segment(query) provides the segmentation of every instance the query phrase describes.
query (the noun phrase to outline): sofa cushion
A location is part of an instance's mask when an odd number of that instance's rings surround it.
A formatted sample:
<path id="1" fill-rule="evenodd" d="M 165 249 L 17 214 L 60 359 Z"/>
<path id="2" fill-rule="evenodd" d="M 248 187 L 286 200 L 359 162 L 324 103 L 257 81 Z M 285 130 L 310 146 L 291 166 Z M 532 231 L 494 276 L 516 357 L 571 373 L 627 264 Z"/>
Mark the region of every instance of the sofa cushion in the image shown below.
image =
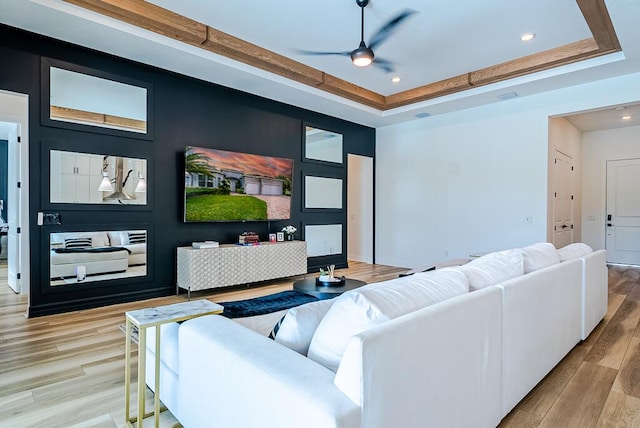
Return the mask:
<path id="1" fill-rule="evenodd" d="M 558 252 L 553 244 L 544 242 L 546 243 L 538 243 L 522 248 L 524 267 L 524 274 L 529 273 L 560 262 Z"/>
<path id="2" fill-rule="evenodd" d="M 561 262 L 581 257 L 588 254 L 593 252 L 593 249 L 589 245 L 582 243 L 573 243 L 559 249 L 557 251 Z"/>
<path id="3" fill-rule="evenodd" d="M 144 231 L 140 232 L 129 232 L 128 234 L 128 238 L 129 244 L 135 244 L 146 243 L 146 233 L 147 232 Z"/>
<path id="4" fill-rule="evenodd" d="M 274 331 L 274 340 L 290 348 L 303 355 L 307 355 L 310 343 L 315 332 L 319 324 L 335 301 L 331 299 L 308 303 L 289 309 L 282 320 L 276 333 Z"/>
<path id="5" fill-rule="evenodd" d="M 497 284 L 507 280 L 524 274 L 524 263 L 522 250 L 518 249 L 510 249 L 485 255 L 470 262 L 459 268 L 468 276 L 470 288 L 473 291 Z"/>
<path id="6" fill-rule="evenodd" d="M 68 238 L 64 240 L 64 249 L 84 249 L 92 247 L 92 239 L 89 237 L 79 237 L 77 238 Z"/>
<path id="7" fill-rule="evenodd" d="M 457 268 L 442 269 L 413 275 L 379 283 L 371 284 L 346 293 L 336 298 L 314 333 L 309 346 L 308 357 L 334 371 L 338 368 L 341 359 L 351 336 L 389 320 L 469 291 L 469 283 L 467 277 Z"/>

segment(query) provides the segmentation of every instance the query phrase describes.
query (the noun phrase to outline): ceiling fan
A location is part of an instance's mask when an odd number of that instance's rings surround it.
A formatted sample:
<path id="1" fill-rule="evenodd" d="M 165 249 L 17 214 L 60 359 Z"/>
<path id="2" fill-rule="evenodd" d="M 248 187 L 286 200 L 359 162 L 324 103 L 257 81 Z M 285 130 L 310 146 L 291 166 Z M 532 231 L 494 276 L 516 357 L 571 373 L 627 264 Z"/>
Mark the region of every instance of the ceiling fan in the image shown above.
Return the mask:
<path id="1" fill-rule="evenodd" d="M 391 34 L 396 31 L 399 25 L 416 12 L 416 11 L 408 9 L 400 13 L 385 23 L 371 38 L 368 45 L 364 42 L 364 10 L 371 0 L 356 0 L 356 4 L 361 8 L 361 40 L 358 48 L 351 51 L 331 52 L 298 50 L 298 52 L 307 55 L 333 55 L 350 56 L 354 65 L 361 67 L 365 67 L 372 64 L 388 72 L 393 72 L 392 63 L 379 57 L 375 57 L 373 49 L 388 39 Z"/>

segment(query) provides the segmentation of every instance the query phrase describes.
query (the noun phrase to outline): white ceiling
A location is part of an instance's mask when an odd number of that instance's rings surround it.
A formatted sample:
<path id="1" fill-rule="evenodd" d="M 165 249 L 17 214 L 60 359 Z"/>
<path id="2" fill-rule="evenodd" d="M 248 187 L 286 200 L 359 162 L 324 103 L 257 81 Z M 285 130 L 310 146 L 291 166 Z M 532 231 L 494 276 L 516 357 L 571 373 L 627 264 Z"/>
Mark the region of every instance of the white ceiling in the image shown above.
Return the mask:
<path id="1" fill-rule="evenodd" d="M 575 0 L 459 0 L 455 2 L 440 0 L 373 0 L 365 11 L 365 41 L 388 19 L 403 10 L 410 9 L 419 12 L 408 19 L 389 40 L 376 49 L 376 55 L 396 63 L 396 73 L 388 74 L 376 68 L 355 68 L 346 57 L 300 55 L 295 49 L 313 50 L 348 51 L 357 48 L 360 36 L 360 10 L 353 0 L 236 2 L 224 0 L 148 0 L 150 2 L 380 94 L 387 95 L 587 38 L 591 35 Z M 510 92 L 525 96 L 566 86 L 640 71 L 640 0 L 607 0 L 606 4 L 623 52 L 565 66 L 386 111 L 380 111 L 320 90 L 78 7 L 60 0 L 0 0 L 0 22 L 13 26 L 287 103 L 374 127 L 415 119 L 417 114 L 426 112 L 433 115 L 500 101 L 498 96 Z M 525 32 L 535 32 L 537 37 L 531 42 L 523 43 L 518 37 Z M 400 83 L 392 84 L 391 76 L 401 77 Z"/>

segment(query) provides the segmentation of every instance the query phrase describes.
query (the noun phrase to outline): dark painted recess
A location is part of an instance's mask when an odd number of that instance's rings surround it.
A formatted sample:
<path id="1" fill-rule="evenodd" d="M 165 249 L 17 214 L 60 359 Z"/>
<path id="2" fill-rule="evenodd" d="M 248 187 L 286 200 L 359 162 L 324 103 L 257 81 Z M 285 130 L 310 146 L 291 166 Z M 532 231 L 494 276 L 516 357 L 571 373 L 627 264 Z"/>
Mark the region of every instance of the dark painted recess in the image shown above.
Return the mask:
<path id="1" fill-rule="evenodd" d="M 346 207 L 346 165 L 339 167 L 305 163 L 302 158 L 302 127 L 305 121 L 344 134 L 344 159 L 348 153 L 375 157 L 375 129 L 262 98 L 12 28 L 0 25 L 0 55 L 4 59 L 0 71 L 0 89 L 29 95 L 29 131 L 31 284 L 30 315 L 35 316 L 171 294 L 175 293 L 176 271 L 176 248 L 199 240 L 210 239 L 231 243 L 245 230 L 257 231 L 265 241 L 269 232 L 278 231 L 287 224 L 294 224 L 300 231 L 303 224 L 343 224 L 343 250 L 341 255 L 309 259 L 309 271 L 329 263 L 346 267 L 347 211 L 326 213 L 306 212 L 302 209 L 302 174 L 341 177 L 344 183 L 344 207 Z M 183 224 L 183 153 L 186 145 L 192 145 L 295 159 L 291 221 L 274 222 Z M 49 108 L 42 98 L 41 64 L 44 57 L 98 70 L 103 73 L 148 83 L 153 87 L 152 121 L 154 128 L 151 140 L 46 126 L 41 122 L 41 109 Z M 146 224 L 150 234 L 150 273 L 145 279 L 132 281 L 106 281 L 99 287 L 68 286 L 52 293 L 48 285 L 49 233 L 66 230 L 90 230 L 132 228 Z M 52 147 L 77 151 L 78 147 L 86 147 L 86 152 L 146 158 L 150 163 L 148 196 L 151 202 L 148 207 L 122 210 L 111 208 L 97 209 L 84 206 L 52 206 L 48 199 L 48 151 Z M 62 226 L 36 226 L 37 211 L 52 212 L 53 207 L 62 217 Z"/>

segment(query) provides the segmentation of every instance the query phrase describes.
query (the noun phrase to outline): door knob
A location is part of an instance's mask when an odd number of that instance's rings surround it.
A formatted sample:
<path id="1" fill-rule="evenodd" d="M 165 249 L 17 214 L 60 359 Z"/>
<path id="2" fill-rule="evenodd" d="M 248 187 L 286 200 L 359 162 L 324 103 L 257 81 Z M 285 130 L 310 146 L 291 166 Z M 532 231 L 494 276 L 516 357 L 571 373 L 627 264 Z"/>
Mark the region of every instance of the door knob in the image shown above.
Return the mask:
<path id="1" fill-rule="evenodd" d="M 564 225 L 560 228 L 564 229 L 568 227 L 569 227 L 569 226 L 565 224 L 566 225 Z"/>

